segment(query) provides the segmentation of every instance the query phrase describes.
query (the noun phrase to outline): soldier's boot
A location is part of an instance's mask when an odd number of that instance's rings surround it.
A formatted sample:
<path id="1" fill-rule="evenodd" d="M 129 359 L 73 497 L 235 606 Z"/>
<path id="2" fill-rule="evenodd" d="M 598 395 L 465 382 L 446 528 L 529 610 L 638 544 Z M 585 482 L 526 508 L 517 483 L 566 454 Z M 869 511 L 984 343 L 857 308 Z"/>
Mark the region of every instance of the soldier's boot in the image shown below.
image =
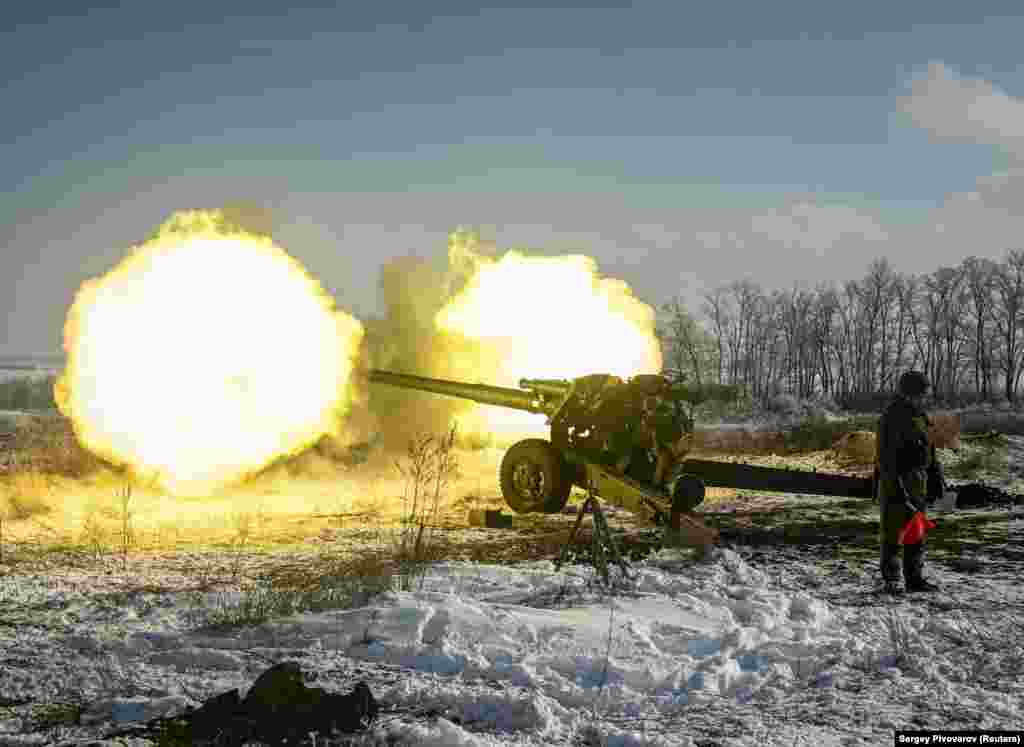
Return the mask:
<path id="1" fill-rule="evenodd" d="M 897 596 L 902 594 L 903 590 L 898 581 L 886 580 L 883 585 L 882 589 L 882 593 L 891 596 Z"/>
<path id="2" fill-rule="evenodd" d="M 887 594 L 899 594 L 901 591 L 899 583 L 900 579 L 900 560 L 899 555 L 900 545 L 883 541 L 880 547 L 880 568 L 883 581 L 883 591 Z"/>
<path id="3" fill-rule="evenodd" d="M 937 591 L 941 588 L 936 584 L 923 578 L 918 581 L 906 584 L 906 590 L 913 593 L 920 592 L 932 592 Z"/>
<path id="4" fill-rule="evenodd" d="M 903 570 L 907 592 L 923 592 L 936 591 L 939 587 L 923 577 L 923 573 L 925 553 L 925 545 L 923 541 L 913 545 L 905 545 L 903 553 Z"/>

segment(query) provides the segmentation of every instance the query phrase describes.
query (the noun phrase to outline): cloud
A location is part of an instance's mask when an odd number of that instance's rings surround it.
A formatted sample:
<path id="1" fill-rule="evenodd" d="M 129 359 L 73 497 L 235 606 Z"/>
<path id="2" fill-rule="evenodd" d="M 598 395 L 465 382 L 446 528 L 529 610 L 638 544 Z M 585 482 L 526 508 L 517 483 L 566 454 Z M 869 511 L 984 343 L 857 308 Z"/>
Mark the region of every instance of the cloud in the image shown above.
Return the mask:
<path id="1" fill-rule="evenodd" d="M 838 205 L 819 205 L 805 201 L 797 201 L 784 208 L 751 215 L 749 230 L 755 236 L 797 253 L 790 256 L 806 256 L 811 255 L 821 258 L 841 251 L 845 243 L 852 239 L 858 242 L 871 243 L 883 241 L 889 236 L 874 217 L 853 207 Z"/>
<path id="2" fill-rule="evenodd" d="M 998 260 L 1005 255 L 1006 250 L 1020 245 L 1020 238 L 1024 233 L 1024 167 L 979 177 L 973 190 L 950 194 L 941 206 L 934 210 L 928 223 L 918 228 L 910 238 L 925 256 L 936 257 L 935 265 L 955 264 L 965 256 L 974 255 Z"/>
<path id="3" fill-rule="evenodd" d="M 938 141 L 985 144 L 999 146 L 1018 158 L 1024 158 L 1024 98 L 1012 96 L 985 80 L 959 77 L 945 63 L 933 62 L 928 67 L 927 72 L 912 83 L 910 94 L 901 100 L 900 109 L 918 126 L 926 130 Z"/>
<path id="4" fill-rule="evenodd" d="M 901 100 L 900 109 L 918 126 L 926 130 L 937 142 L 982 144 L 1001 148 L 1017 162 L 1004 171 L 978 176 L 971 189 L 950 193 L 930 214 L 926 222 L 892 230 L 892 253 L 913 252 L 919 256 L 919 271 L 927 271 L 922 260 L 929 259 L 932 267 L 956 264 L 968 254 L 999 260 L 1007 249 L 1018 245 L 1024 232 L 1024 165 L 1018 163 L 1024 159 L 1024 97 L 1013 96 L 984 79 L 961 77 L 943 62 L 932 62 L 924 75 L 912 82 L 910 94 Z"/>

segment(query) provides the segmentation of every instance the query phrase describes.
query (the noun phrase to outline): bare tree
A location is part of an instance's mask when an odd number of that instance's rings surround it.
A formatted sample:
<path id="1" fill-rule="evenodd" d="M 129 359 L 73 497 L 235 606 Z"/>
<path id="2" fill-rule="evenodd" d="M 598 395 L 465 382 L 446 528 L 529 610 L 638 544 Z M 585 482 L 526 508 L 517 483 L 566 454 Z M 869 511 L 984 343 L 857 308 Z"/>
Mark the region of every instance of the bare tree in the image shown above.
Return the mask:
<path id="1" fill-rule="evenodd" d="M 759 286 L 748 278 L 729 284 L 728 289 L 731 294 L 736 313 L 729 340 L 732 368 L 730 372 L 730 384 L 741 384 L 749 390 L 753 382 L 751 347 L 752 325 L 754 318 L 760 311 L 759 307 L 761 294 Z"/>
<path id="2" fill-rule="evenodd" d="M 798 286 L 766 295 L 750 278 L 725 284 L 703 295 L 702 313 L 708 322 L 706 330 L 688 313 L 678 298 L 663 307 L 664 320 L 661 329 L 675 367 L 692 371 L 697 379 L 716 378 L 719 384 L 742 385 L 755 400 L 786 390 L 800 397 L 812 396 L 818 391 L 838 397 L 889 389 L 900 372 L 910 367 L 921 368 L 946 398 L 953 400 L 970 387 L 987 399 L 999 386 L 1008 400 L 1015 400 L 1024 372 L 1024 248 L 1009 251 L 1001 263 L 970 256 L 956 267 L 942 267 L 920 275 L 896 273 L 885 258 L 873 259 L 862 279 L 836 284 L 820 284 L 812 291 Z"/>
<path id="3" fill-rule="evenodd" d="M 945 365 L 943 375 L 946 398 L 951 400 L 957 393 L 962 349 L 965 338 L 964 317 L 968 300 L 968 296 L 964 284 L 964 275 L 961 268 L 942 267 L 938 269 L 935 274 L 937 284 L 941 289 L 940 335 L 943 348 L 943 358 Z"/>
<path id="4" fill-rule="evenodd" d="M 812 345 L 815 352 L 815 360 L 824 393 L 830 395 L 835 394 L 835 375 L 833 369 L 836 347 L 834 334 L 835 322 L 839 309 L 839 297 L 834 288 L 823 284 L 818 287 L 816 303 L 813 310 Z"/>
<path id="5" fill-rule="evenodd" d="M 731 318 L 725 287 L 721 286 L 703 295 L 705 302 L 703 310 L 712 323 L 716 342 L 718 367 L 717 372 L 717 383 L 720 385 L 724 383 L 724 375 L 726 362 L 725 353 L 725 341 Z"/>
<path id="6" fill-rule="evenodd" d="M 862 390 L 867 391 L 877 390 L 879 381 L 876 377 L 876 354 L 881 359 L 879 368 L 884 371 L 887 354 L 886 347 L 886 337 L 888 318 L 891 309 L 894 274 L 887 259 L 881 258 L 872 261 L 862 282 L 857 287 L 862 315 L 859 336 L 861 343 L 860 377 Z"/>
<path id="7" fill-rule="evenodd" d="M 916 357 L 930 381 L 937 382 L 942 369 L 941 323 L 943 318 L 944 292 L 940 280 L 937 275 L 920 275 L 920 292 L 917 298 L 917 303 L 912 307 L 913 321 L 912 331 Z"/>
<path id="8" fill-rule="evenodd" d="M 750 388 L 753 397 L 764 403 L 771 394 L 782 355 L 782 341 L 779 334 L 779 328 L 775 305 L 767 298 L 758 293 L 752 297 L 749 305 L 748 318 L 747 348 L 744 354 L 745 367 L 744 378 Z"/>
<path id="9" fill-rule="evenodd" d="M 900 274 L 894 282 L 894 295 L 896 303 L 895 318 L 894 351 L 895 355 L 892 369 L 888 372 L 888 376 L 882 378 L 880 385 L 884 388 L 891 388 L 893 379 L 897 372 L 908 365 L 907 354 L 907 349 L 914 332 L 915 319 L 914 314 L 914 309 L 919 293 L 919 282 L 915 276 Z"/>
<path id="10" fill-rule="evenodd" d="M 716 354 L 717 340 L 704 329 L 690 313 L 678 295 L 661 307 L 663 321 L 659 326 L 659 336 L 665 344 L 669 367 L 690 377 L 700 386 L 713 375 L 713 370 L 719 366 Z"/>
<path id="11" fill-rule="evenodd" d="M 773 297 L 779 326 L 784 343 L 785 359 L 783 374 L 786 380 L 787 388 L 801 397 L 810 397 L 814 391 L 814 380 L 817 369 L 816 360 L 816 348 L 813 333 L 814 318 L 813 312 L 817 300 L 813 292 L 795 286 L 789 292 L 777 292 Z"/>
<path id="12" fill-rule="evenodd" d="M 989 339 L 989 331 L 993 318 L 993 292 L 994 278 L 998 268 L 994 262 L 972 256 L 965 259 L 962 265 L 966 284 L 970 297 L 974 336 L 971 348 L 975 388 L 985 400 L 991 396 L 993 367 L 992 352 L 993 345 Z"/>
<path id="13" fill-rule="evenodd" d="M 837 296 L 837 339 L 835 347 L 837 370 L 837 378 L 839 393 L 843 395 L 849 394 L 859 387 L 857 373 L 862 355 L 862 345 L 859 339 L 859 305 L 860 291 L 858 281 L 846 281 L 843 285 L 841 294 Z"/>
<path id="14" fill-rule="evenodd" d="M 999 361 L 1004 377 L 1004 390 L 1007 401 L 1014 402 L 1020 373 L 1022 368 L 1020 331 L 1023 321 L 1021 317 L 1024 310 L 1024 250 L 1016 249 L 1008 252 L 1004 262 L 999 265 L 994 277 L 997 296 L 999 301 L 995 315 L 997 332 L 1002 342 L 1002 349 L 999 355 Z"/>

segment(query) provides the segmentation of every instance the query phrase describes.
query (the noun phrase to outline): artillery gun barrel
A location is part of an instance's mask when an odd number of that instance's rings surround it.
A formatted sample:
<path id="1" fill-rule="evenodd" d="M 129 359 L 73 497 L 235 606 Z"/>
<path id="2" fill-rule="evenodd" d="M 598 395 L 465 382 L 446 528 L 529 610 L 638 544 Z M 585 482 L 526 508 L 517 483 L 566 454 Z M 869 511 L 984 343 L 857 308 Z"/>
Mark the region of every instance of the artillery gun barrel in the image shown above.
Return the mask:
<path id="1" fill-rule="evenodd" d="M 535 391 L 550 397 L 562 397 L 568 392 L 572 385 L 570 381 L 561 379 L 538 379 L 522 378 L 519 382 L 520 388 Z"/>
<path id="2" fill-rule="evenodd" d="M 530 392 L 516 389 L 424 377 L 375 369 L 369 371 L 369 381 L 403 388 L 470 400 L 477 403 L 542 414 L 548 414 L 548 409 Z"/>

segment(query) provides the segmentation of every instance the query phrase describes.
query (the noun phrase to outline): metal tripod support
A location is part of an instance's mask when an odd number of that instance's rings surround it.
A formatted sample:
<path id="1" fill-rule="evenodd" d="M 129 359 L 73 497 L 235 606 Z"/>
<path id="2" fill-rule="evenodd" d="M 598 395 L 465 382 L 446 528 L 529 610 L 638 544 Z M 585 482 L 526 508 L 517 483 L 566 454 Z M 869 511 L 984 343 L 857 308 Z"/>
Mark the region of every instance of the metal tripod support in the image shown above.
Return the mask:
<path id="1" fill-rule="evenodd" d="M 595 494 L 592 485 L 588 485 L 588 496 L 580 508 L 574 525 L 556 563 L 556 568 L 560 568 L 567 558 L 569 550 L 575 543 L 588 507 L 592 515 L 593 526 L 592 541 L 592 563 L 606 585 L 610 585 L 609 559 L 618 566 L 626 579 L 631 578 L 627 563 L 622 556 L 612 535 L 600 503 Z"/>

